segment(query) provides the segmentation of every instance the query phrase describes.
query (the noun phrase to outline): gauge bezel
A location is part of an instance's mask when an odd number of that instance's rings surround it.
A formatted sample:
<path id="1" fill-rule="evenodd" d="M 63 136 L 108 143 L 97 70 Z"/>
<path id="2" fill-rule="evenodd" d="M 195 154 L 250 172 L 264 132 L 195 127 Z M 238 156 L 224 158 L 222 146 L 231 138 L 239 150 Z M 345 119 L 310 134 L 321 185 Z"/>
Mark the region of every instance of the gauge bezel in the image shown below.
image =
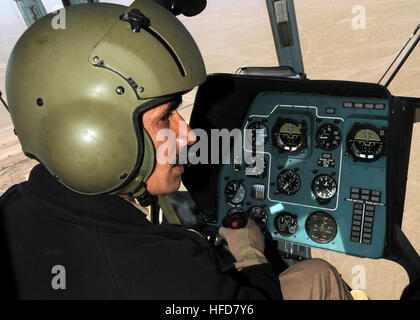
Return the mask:
<path id="1" fill-rule="evenodd" d="M 316 176 L 315 176 L 311 184 L 311 190 L 315 197 L 319 204 L 326 204 L 330 202 L 336 195 L 339 187 L 337 182 L 331 175 L 327 174 L 320 174 Z M 315 184 L 321 177 L 327 177 L 333 180 L 335 184 L 336 188 L 336 190 L 332 196 L 328 198 L 325 198 L 318 196 L 317 192 L 315 190 Z"/>
<path id="2" fill-rule="evenodd" d="M 267 170 L 268 160 L 263 153 L 256 153 L 256 157 L 257 156 L 259 155 L 262 159 L 263 157 L 264 164 L 264 168 L 262 172 L 256 175 L 246 174 L 246 170 L 249 169 L 254 170 L 257 162 L 253 163 L 252 165 L 247 163 L 246 160 L 247 159 L 245 155 L 244 159 L 245 157 L 245 176 L 248 178 L 264 179 L 265 178 L 267 174 Z"/>
<path id="3" fill-rule="evenodd" d="M 247 211 L 248 216 L 251 220 L 252 218 L 256 224 L 261 228 L 262 228 L 266 227 L 268 220 L 268 214 L 264 207 L 259 205 L 257 205 L 250 207 Z M 263 223 L 259 223 L 254 219 L 251 217 L 251 213 L 254 208 L 260 208 L 263 212 L 265 219 L 264 218 L 265 222 Z"/>
<path id="4" fill-rule="evenodd" d="M 309 214 L 305 221 L 305 229 L 306 233 L 311 240 L 319 244 L 327 244 L 333 241 L 336 237 L 338 232 L 338 228 L 337 223 L 334 217 L 328 213 L 327 213 L 323 211 L 316 211 L 310 214 Z M 310 219 L 316 215 L 321 215 L 328 218 L 332 220 L 334 224 L 334 231 L 333 235 L 326 240 L 322 240 L 316 239 L 312 236 L 308 229 L 309 227 Z"/>
<path id="5" fill-rule="evenodd" d="M 297 231 L 299 226 L 298 222 L 298 218 L 296 214 L 293 214 L 287 211 L 281 211 L 283 212 L 278 213 L 274 219 L 274 224 L 275 232 L 283 236 L 288 237 L 293 236 Z M 296 227 L 294 232 L 293 233 L 281 231 L 278 226 L 279 226 L 278 220 L 282 217 L 284 217 L 285 216 L 289 216 L 295 220 L 295 223 Z"/>
<path id="6" fill-rule="evenodd" d="M 276 180 L 277 184 L 277 191 L 283 194 L 290 195 L 288 196 L 298 193 L 301 187 L 301 179 L 299 175 L 296 171 L 297 170 L 287 169 L 283 169 L 278 175 Z M 293 192 L 288 192 L 282 188 L 280 186 L 279 180 L 281 175 L 288 173 L 289 172 L 290 172 L 294 174 L 298 179 L 299 185 L 297 189 Z"/>
<path id="7" fill-rule="evenodd" d="M 246 198 L 246 189 L 244 185 L 241 181 L 237 180 L 232 180 L 228 182 L 227 182 L 224 189 L 225 202 L 229 205 L 234 208 L 237 208 L 241 206 L 244 202 Z M 243 199 L 239 202 L 237 203 L 233 203 L 228 199 L 227 194 L 227 188 L 230 184 L 234 184 L 232 183 L 237 183 L 241 185 L 243 187 L 244 191 L 244 195 Z"/>
<path id="8" fill-rule="evenodd" d="M 359 161 L 364 162 L 373 162 L 379 159 L 383 156 L 387 154 L 387 128 L 385 127 L 379 128 L 369 123 L 363 123 L 363 124 L 356 122 L 352 127 L 347 135 L 346 140 L 346 149 L 347 147 L 346 153 L 350 155 L 355 162 Z M 374 131 L 380 138 L 383 145 L 382 149 L 377 155 L 370 159 L 368 158 L 362 158 L 353 153 L 352 146 L 354 138 L 359 131 L 364 129 L 368 129 Z"/>
<path id="9" fill-rule="evenodd" d="M 342 134 L 340 128 L 336 125 L 332 123 L 325 123 L 319 127 L 316 132 L 315 139 L 318 147 L 323 150 L 328 151 L 332 151 L 338 148 L 340 145 L 342 141 Z M 320 138 L 320 132 L 324 127 L 328 127 L 326 126 L 331 126 L 336 128 L 338 130 L 339 136 L 338 144 L 337 145 L 330 148 L 325 147 L 321 142 Z"/>
<path id="10" fill-rule="evenodd" d="M 293 155 L 301 152 L 308 146 L 307 139 L 308 141 L 307 132 L 307 126 L 305 120 L 301 120 L 301 121 L 291 118 L 285 118 L 279 117 L 276 122 L 272 130 L 272 135 L 273 145 L 276 146 L 280 153 L 283 153 Z M 287 123 L 291 123 L 297 126 L 302 133 L 302 142 L 301 144 L 296 150 L 292 151 L 284 149 L 284 148 L 277 143 L 277 139 L 278 131 L 282 125 L 286 124 Z"/>
<path id="11" fill-rule="evenodd" d="M 259 124 L 264 127 L 267 134 L 266 135 L 264 138 L 264 143 L 261 145 L 263 146 L 268 142 L 269 136 L 269 130 L 266 124 L 265 125 L 263 121 L 253 121 L 252 123 L 248 125 L 245 129 L 248 130 L 254 130 L 254 133 L 256 129 L 250 128 L 250 127 L 254 125 Z M 253 134 L 252 133 L 250 138 L 247 134 L 247 137 L 248 143 L 251 139 L 251 146 L 252 150 L 256 150 L 257 145 L 256 143 L 254 144 L 255 139 L 256 141 L 256 135 Z"/>

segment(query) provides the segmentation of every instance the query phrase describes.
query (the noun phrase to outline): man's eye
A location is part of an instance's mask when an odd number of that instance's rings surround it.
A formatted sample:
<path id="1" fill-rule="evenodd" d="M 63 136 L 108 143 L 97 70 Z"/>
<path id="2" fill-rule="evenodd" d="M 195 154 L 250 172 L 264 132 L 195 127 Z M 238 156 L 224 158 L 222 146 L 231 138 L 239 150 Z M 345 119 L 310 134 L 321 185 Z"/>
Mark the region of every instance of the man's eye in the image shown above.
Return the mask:
<path id="1" fill-rule="evenodd" d="M 168 121 L 171 114 L 172 113 L 167 113 L 159 120 L 164 121 Z"/>

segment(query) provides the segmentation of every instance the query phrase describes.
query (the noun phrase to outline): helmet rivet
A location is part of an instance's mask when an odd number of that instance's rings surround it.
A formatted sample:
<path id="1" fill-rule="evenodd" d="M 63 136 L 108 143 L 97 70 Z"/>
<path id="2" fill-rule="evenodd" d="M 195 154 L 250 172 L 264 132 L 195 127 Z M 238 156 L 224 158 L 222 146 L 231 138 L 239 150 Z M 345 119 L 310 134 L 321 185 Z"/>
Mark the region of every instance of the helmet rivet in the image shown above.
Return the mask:
<path id="1" fill-rule="evenodd" d="M 123 173 L 120 175 L 120 179 L 124 179 L 129 175 L 127 173 Z"/>
<path id="2" fill-rule="evenodd" d="M 116 93 L 120 95 L 124 94 L 125 90 L 124 87 L 120 86 L 119 85 L 116 89 Z"/>
<path id="3" fill-rule="evenodd" d="M 94 62 L 98 62 L 99 61 L 99 57 L 97 56 L 96 55 L 93 59 Z"/>
<path id="4" fill-rule="evenodd" d="M 139 92 L 144 92 L 144 87 L 140 87 L 139 90 Z"/>
<path id="5" fill-rule="evenodd" d="M 36 104 L 40 107 L 42 107 L 44 104 L 44 102 L 42 98 L 38 98 L 36 101 Z"/>

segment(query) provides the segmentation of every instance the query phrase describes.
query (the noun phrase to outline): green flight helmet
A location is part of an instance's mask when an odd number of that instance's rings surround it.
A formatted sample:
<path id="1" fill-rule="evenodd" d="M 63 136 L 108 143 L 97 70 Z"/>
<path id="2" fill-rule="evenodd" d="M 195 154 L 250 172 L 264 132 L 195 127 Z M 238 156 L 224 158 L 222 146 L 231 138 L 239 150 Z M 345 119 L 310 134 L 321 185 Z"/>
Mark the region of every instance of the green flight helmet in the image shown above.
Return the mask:
<path id="1" fill-rule="evenodd" d="M 180 21 L 165 8 L 151 0 L 137 0 L 129 7 L 104 3 L 67 6 L 64 12 L 48 14 L 25 31 L 13 49 L 8 63 L 6 75 L 6 90 L 10 114 L 23 151 L 43 164 L 63 185 L 77 192 L 90 195 L 124 193 L 138 196 L 144 193 L 144 183 L 153 170 L 155 163 L 155 152 L 152 141 L 142 126 L 141 117 L 146 110 L 170 101 L 204 82 L 207 76 L 201 54 L 193 38 Z"/>

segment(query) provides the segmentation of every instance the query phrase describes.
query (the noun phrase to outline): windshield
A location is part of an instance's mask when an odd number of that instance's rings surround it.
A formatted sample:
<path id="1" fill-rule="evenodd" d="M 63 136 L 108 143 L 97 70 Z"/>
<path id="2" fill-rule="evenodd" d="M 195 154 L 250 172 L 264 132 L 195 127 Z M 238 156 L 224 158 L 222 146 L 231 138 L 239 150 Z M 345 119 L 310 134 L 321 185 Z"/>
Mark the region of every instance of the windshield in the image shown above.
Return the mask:
<path id="1" fill-rule="evenodd" d="M 295 4 L 305 72 L 310 79 L 330 79 L 369 82 L 377 82 L 410 36 L 415 26 L 419 23 L 420 7 L 416 1 L 405 1 L 403 6 L 400 0 L 385 1 L 381 0 L 366 1 L 295 0 Z M 274 66 L 278 63 L 265 1 L 259 0 L 241 0 L 240 7 L 237 0 L 210 0 L 204 12 L 195 17 L 179 17 L 195 38 L 203 54 L 208 73 L 224 72 L 233 73 L 240 67 L 251 66 Z M 8 57 L 17 39 L 27 27 L 14 0 L 7 0 L 0 3 L 0 90 L 4 91 L 5 71 Z M 418 83 L 420 60 L 420 49 L 416 49 L 389 87 L 392 94 L 420 97 L 420 89 Z M 43 3 L 48 13 L 63 7 L 61 0 L 44 0 Z M 109 2 L 130 5 L 132 0 L 114 0 Z"/>

